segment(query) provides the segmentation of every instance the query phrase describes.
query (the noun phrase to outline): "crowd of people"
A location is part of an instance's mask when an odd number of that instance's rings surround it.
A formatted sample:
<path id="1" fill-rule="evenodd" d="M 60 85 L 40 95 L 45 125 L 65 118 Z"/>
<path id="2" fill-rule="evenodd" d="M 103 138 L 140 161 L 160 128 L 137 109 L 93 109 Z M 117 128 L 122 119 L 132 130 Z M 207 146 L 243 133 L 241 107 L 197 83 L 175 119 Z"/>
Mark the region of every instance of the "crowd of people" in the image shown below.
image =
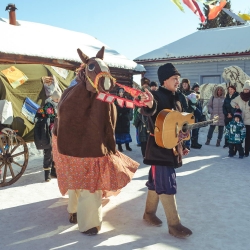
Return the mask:
<path id="1" fill-rule="evenodd" d="M 144 163 L 151 166 L 149 171 L 148 178 L 146 185 L 148 189 L 143 219 L 150 224 L 154 226 L 162 226 L 162 220 L 156 216 L 159 200 L 164 208 L 170 234 L 176 237 L 185 238 L 191 235 L 192 231 L 181 224 L 180 217 L 178 213 L 175 197 L 177 190 L 177 185 L 175 169 L 182 166 L 182 157 L 187 155 L 191 149 L 201 149 L 202 144 L 198 143 L 199 133 L 199 129 L 197 128 L 190 131 L 191 139 L 179 142 L 173 149 L 169 149 L 161 147 L 156 144 L 154 132 L 156 117 L 163 109 L 167 109 L 190 113 L 194 114 L 194 123 L 204 122 L 206 119 L 202 109 L 202 103 L 200 99 L 199 86 L 198 82 L 191 85 L 189 79 L 183 78 L 180 83 L 181 74 L 170 62 L 159 67 L 158 72 L 159 86 L 156 82 L 152 82 L 144 76 L 141 80 L 141 90 L 140 101 L 146 105 L 140 108 L 136 107 L 132 114 L 130 108 L 125 106 L 121 107 L 117 101 L 114 102 L 117 113 L 116 124 L 114 130 L 115 141 L 118 151 L 123 152 L 123 143 L 127 151 L 133 151 L 129 144 L 133 141 L 130 132 L 130 123 L 132 122 L 136 129 L 137 146 L 141 146 L 141 152 Z M 248 157 L 250 148 L 250 81 L 246 81 L 244 85 L 241 93 L 237 93 L 234 85 L 228 85 L 227 94 L 221 86 L 217 86 L 214 90 L 213 94 L 208 102 L 208 109 L 211 119 L 218 115 L 219 117 L 218 121 L 214 122 L 209 128 L 205 145 L 210 145 L 211 140 L 216 126 L 218 126 L 218 134 L 216 147 L 220 147 L 224 135 L 225 141 L 223 148 L 229 148 L 228 156 L 233 158 L 239 151 L 239 158 Z M 82 196 L 87 196 L 81 192 L 86 189 L 73 189 L 67 191 L 70 196 L 68 210 L 70 214 L 69 222 L 74 223 L 81 221 L 84 225 L 82 231 L 90 235 L 97 234 L 101 226 L 101 220 L 96 212 L 98 226 L 89 229 L 93 223 L 86 225 L 85 221 L 89 221 L 86 216 L 81 217 L 76 212 L 76 201 Z M 57 114 L 57 104 L 61 96 L 56 92 L 49 97 L 44 106 L 37 113 L 37 118 L 48 117 L 50 132 L 53 126 Z M 54 166 L 51 146 L 48 148 L 44 149 L 44 161 L 45 181 L 49 181 L 51 175 L 56 177 L 56 172 Z M 124 98 L 125 92 L 124 88 L 118 88 L 117 92 L 117 96 Z M 79 163 L 81 165 L 86 165 L 86 158 L 81 158 L 83 162 Z M 98 202 L 101 198 L 101 193 L 98 193 Z M 84 202 L 84 209 L 89 210 Z M 78 84 L 76 80 L 71 86 Z M 57 136 L 57 129 L 56 132 L 54 138 Z"/>
<path id="2" fill-rule="evenodd" d="M 249 88 L 250 81 L 246 81 L 240 94 L 236 91 L 236 87 L 233 85 L 229 85 L 226 93 L 223 87 L 219 86 L 215 87 L 212 95 L 207 104 L 208 112 L 211 120 L 218 116 L 218 120 L 213 122 L 209 127 L 207 138 L 205 145 L 209 145 L 216 127 L 218 127 L 218 133 L 216 147 L 220 147 L 224 136 L 224 143 L 223 148 L 230 148 L 230 142 L 232 145 L 232 137 L 229 144 L 229 135 L 228 126 L 230 122 L 235 122 L 235 116 L 240 117 L 239 123 L 245 124 L 244 125 L 241 130 L 241 139 L 239 142 L 243 143 L 245 137 L 245 144 L 244 153 L 239 155 L 241 158 L 249 156 L 250 140 L 249 136 L 250 98 L 250 86 Z M 176 94 L 182 107 L 182 112 L 193 113 L 195 118 L 195 123 L 206 121 L 206 117 L 203 113 L 202 101 L 200 98 L 199 85 L 196 81 L 191 87 L 190 81 L 183 78 L 177 89 Z M 149 121 L 147 117 L 142 115 L 140 108 L 135 108 L 133 124 L 136 128 L 137 146 L 142 146 L 142 156 L 145 157 L 145 149 L 147 140 L 149 133 Z M 199 128 L 190 130 L 191 140 L 184 141 L 185 146 L 189 151 L 191 148 L 198 149 L 202 148 L 202 144 L 198 143 L 199 133 Z M 147 88 L 150 92 L 155 91 L 158 89 L 158 85 L 155 81 L 150 83 L 150 80 L 145 77 L 141 79 L 141 85 L 142 89 Z M 235 146 L 233 156 L 237 154 L 237 146 Z M 152 89 L 151 84 L 156 85 L 157 87 Z M 229 152 L 230 158 L 233 154 Z M 235 145 L 238 142 L 234 142 Z"/>

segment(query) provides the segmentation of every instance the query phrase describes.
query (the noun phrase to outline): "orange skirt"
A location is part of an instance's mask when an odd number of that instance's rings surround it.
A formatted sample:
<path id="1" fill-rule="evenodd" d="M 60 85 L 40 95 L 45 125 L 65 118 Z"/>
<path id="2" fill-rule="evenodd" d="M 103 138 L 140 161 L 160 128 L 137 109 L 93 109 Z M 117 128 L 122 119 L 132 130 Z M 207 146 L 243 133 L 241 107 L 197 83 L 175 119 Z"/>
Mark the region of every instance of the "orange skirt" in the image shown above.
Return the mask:
<path id="1" fill-rule="evenodd" d="M 85 189 L 91 192 L 95 192 L 97 190 L 101 190 L 107 193 L 110 191 L 115 192 L 120 189 L 127 185 L 131 180 L 134 174 L 139 166 L 139 163 L 133 160 L 127 156 L 117 151 L 116 154 L 109 155 L 101 157 L 91 158 L 81 158 L 64 155 L 59 153 L 57 147 L 57 137 L 53 135 L 52 139 L 53 161 L 54 159 L 57 174 L 58 184 L 61 194 L 65 195 L 68 189 Z"/>

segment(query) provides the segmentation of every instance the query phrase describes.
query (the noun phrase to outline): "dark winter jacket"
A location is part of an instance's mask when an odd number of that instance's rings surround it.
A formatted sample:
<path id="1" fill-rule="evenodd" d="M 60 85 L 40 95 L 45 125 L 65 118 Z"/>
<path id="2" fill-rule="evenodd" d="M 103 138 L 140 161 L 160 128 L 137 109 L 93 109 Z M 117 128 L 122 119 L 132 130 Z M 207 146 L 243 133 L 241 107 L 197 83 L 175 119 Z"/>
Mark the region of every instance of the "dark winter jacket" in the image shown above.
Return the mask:
<path id="1" fill-rule="evenodd" d="M 50 134 L 54 123 L 54 121 L 57 116 L 56 108 L 54 107 L 52 103 L 48 102 L 43 106 L 43 107 L 38 109 L 36 114 L 35 116 L 35 120 L 36 122 L 38 118 L 42 118 L 42 119 L 46 118 L 50 129 Z"/>
<path id="2" fill-rule="evenodd" d="M 172 149 L 168 149 L 160 147 L 156 144 L 154 136 L 153 137 L 154 131 L 154 126 L 158 113 L 164 109 L 172 109 L 182 111 L 181 105 L 177 94 L 170 91 L 165 88 L 160 86 L 158 90 L 152 92 L 154 99 L 153 106 L 152 108 L 144 107 L 141 109 L 141 113 L 146 116 L 151 116 L 149 119 L 153 122 L 149 122 L 150 133 L 151 133 L 148 139 L 147 144 L 145 156 L 144 163 L 150 165 L 159 165 L 171 167 L 176 168 L 182 166 L 182 161 L 178 162 L 178 156 L 175 156 Z"/>
<path id="3" fill-rule="evenodd" d="M 238 144 L 242 143 L 246 136 L 246 130 L 244 124 L 241 122 L 237 122 L 233 120 L 226 126 L 226 132 L 225 137 L 228 141 L 230 143 L 234 144 Z"/>
<path id="4" fill-rule="evenodd" d="M 195 106 L 195 108 L 193 112 L 195 117 L 195 122 L 201 122 L 202 120 L 202 106 L 200 100 L 198 100 Z"/>
<path id="5" fill-rule="evenodd" d="M 184 109 L 184 101 L 181 97 L 180 101 L 183 107 L 183 111 L 188 113 L 192 113 L 194 112 L 194 108 L 192 106 L 192 102 L 190 100 L 186 100 L 187 104 L 185 105 L 187 105 Z M 194 93 L 196 92 L 192 90 L 191 91 L 190 86 L 188 90 L 183 90 L 185 89 L 180 88 L 180 92 L 183 94 L 186 99 L 187 99 L 186 96 L 191 95 L 189 94 Z M 180 97 L 180 94 L 179 95 Z"/>
<path id="6" fill-rule="evenodd" d="M 178 97 L 182 107 L 182 109 L 184 112 L 188 112 L 189 108 L 188 102 L 186 97 L 185 96 L 180 90 L 179 88 L 176 93 L 177 93 Z"/>
<path id="7" fill-rule="evenodd" d="M 116 107 L 117 111 L 117 119 L 115 131 L 116 134 L 129 133 L 130 133 L 130 109 L 125 107 L 125 106 L 123 107 L 119 106 L 117 102 L 115 102 Z"/>
<path id="8" fill-rule="evenodd" d="M 225 117 L 225 124 L 228 124 L 231 120 L 232 122 L 232 118 L 229 118 L 227 117 L 228 115 L 228 113 L 229 115 L 230 113 L 233 118 L 234 111 L 235 113 L 235 107 L 234 109 L 231 105 L 231 102 L 234 98 L 238 96 L 240 94 L 237 92 L 235 92 L 231 97 L 227 94 L 223 104 L 223 113 Z"/>
<path id="9" fill-rule="evenodd" d="M 43 106 L 44 107 L 38 109 L 36 114 L 35 116 L 34 137 L 34 141 L 37 148 L 38 149 L 47 149 L 51 148 L 51 130 L 53 126 L 55 119 L 57 115 L 56 113 L 56 109 L 52 103 L 48 102 Z"/>
<path id="10" fill-rule="evenodd" d="M 148 138 L 149 134 L 149 130 L 148 121 L 149 117 L 145 116 L 144 116 L 140 113 L 138 112 L 137 116 L 135 117 L 134 124 L 135 126 L 138 130 L 139 141 L 142 142 L 146 142 Z"/>

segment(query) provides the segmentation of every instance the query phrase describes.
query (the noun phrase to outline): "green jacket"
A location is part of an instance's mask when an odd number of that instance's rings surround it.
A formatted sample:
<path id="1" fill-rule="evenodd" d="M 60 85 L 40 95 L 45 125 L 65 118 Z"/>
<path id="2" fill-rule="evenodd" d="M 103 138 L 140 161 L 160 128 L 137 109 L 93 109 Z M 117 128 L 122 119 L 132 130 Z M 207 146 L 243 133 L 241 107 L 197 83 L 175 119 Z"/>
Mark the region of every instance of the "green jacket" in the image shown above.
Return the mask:
<path id="1" fill-rule="evenodd" d="M 233 120 L 226 126 L 226 132 L 225 137 L 228 141 L 230 143 L 234 144 L 238 144 L 242 143 L 246 136 L 246 129 L 243 123 L 241 122 L 237 122 Z"/>

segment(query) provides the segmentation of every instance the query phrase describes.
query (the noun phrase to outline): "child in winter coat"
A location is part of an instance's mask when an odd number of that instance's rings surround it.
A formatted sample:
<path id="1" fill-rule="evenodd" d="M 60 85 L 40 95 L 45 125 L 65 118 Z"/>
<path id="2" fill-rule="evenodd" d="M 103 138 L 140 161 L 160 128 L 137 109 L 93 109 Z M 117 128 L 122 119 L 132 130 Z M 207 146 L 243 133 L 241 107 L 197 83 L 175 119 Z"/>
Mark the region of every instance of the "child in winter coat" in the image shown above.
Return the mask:
<path id="1" fill-rule="evenodd" d="M 47 118 L 47 120 L 49 127 L 49 134 L 51 138 L 51 131 L 53 127 L 55 119 L 57 116 L 57 109 L 58 103 L 61 97 L 61 93 L 55 90 L 51 96 L 45 100 L 45 105 L 41 108 L 39 108 L 36 115 L 36 119 L 43 118 Z M 52 153 L 52 148 L 50 145 L 50 147 L 43 149 L 44 153 L 43 167 L 44 169 L 45 177 L 45 181 L 47 182 L 51 180 L 51 177 L 57 178 L 56 171 L 54 165 Z"/>
<path id="2" fill-rule="evenodd" d="M 242 113 L 240 109 L 239 110 L 238 108 L 234 114 L 234 118 L 226 127 L 226 132 L 225 139 L 227 139 L 229 144 L 229 157 L 233 157 L 234 156 L 235 148 L 239 151 L 239 157 L 241 160 L 244 156 L 244 151 L 242 145 L 243 141 L 245 138 L 246 134 L 246 130 L 244 125 L 242 121 Z"/>

